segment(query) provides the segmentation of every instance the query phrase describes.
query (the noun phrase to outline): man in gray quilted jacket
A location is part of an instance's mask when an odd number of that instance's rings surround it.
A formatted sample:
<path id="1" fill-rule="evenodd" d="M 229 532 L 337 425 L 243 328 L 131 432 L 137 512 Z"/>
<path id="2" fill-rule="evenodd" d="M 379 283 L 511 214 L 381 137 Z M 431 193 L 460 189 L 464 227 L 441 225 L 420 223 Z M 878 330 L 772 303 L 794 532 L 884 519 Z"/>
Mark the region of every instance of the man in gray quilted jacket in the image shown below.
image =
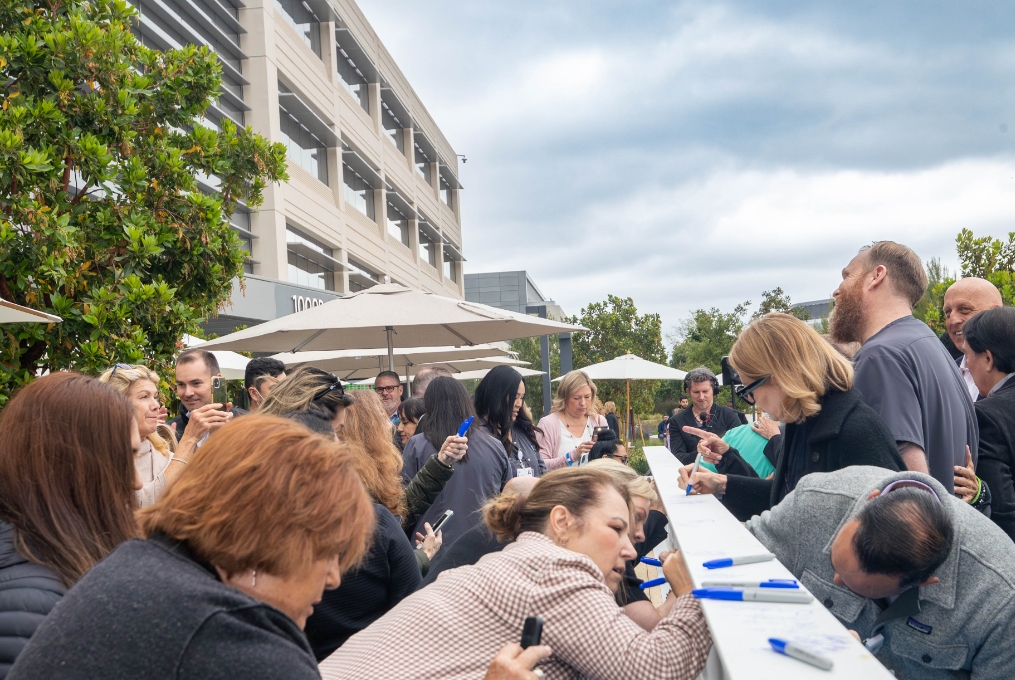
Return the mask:
<path id="1" fill-rule="evenodd" d="M 883 664 L 905 680 L 1015 678 L 1015 544 L 987 518 L 949 493 L 933 478 L 916 472 L 891 472 L 881 468 L 854 466 L 830 473 L 808 474 L 780 504 L 747 522 L 747 527 L 847 628 L 854 630 Z"/>

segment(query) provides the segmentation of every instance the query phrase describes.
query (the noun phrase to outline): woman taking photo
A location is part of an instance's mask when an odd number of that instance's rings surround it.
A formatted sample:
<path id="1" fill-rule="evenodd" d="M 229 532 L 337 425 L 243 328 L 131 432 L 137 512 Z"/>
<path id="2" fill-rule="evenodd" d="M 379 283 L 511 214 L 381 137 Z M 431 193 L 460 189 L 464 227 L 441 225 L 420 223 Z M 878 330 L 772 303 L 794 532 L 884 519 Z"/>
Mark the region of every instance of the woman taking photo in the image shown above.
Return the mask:
<path id="1" fill-rule="evenodd" d="M 414 531 L 418 534 L 425 534 L 425 524 L 433 525 L 448 509 L 455 513 L 442 530 L 444 543 L 451 544 L 463 533 L 481 521 L 478 513 L 487 499 L 500 493 L 513 471 L 501 441 L 488 434 L 474 422 L 465 437 L 457 437 L 457 432 L 467 418 L 475 415 L 472 402 L 463 386 L 453 378 L 438 376 L 430 383 L 424 396 L 425 416 L 421 422 L 416 434 L 410 439 L 403 452 L 404 467 L 402 471 L 403 481 L 413 480 L 426 463 L 442 452 L 454 450 L 457 456 L 461 450 L 460 460 L 452 463 L 454 473 L 428 509 L 415 524 Z"/>
<path id="2" fill-rule="evenodd" d="M 174 452 L 175 436 L 168 427 L 160 426 L 161 408 L 158 389 L 159 376 L 143 365 L 117 364 L 99 376 L 98 380 L 128 397 L 135 409 L 135 417 L 142 442 L 139 454 L 133 460 L 143 486 L 137 494 L 139 507 L 146 507 L 156 502 L 166 488 L 183 470 L 197 446 L 197 438 L 185 434 Z"/>
<path id="3" fill-rule="evenodd" d="M 432 584 L 414 594 L 348 642 L 320 665 L 323 680 L 406 680 L 455 677 L 479 677 L 489 659 L 504 641 L 519 639 L 526 616 L 538 615 L 544 618 L 542 643 L 553 649 L 553 656 L 540 667 L 545 676 L 555 678 L 589 677 L 604 680 L 639 678 L 692 680 L 702 669 L 712 643 L 701 610 L 691 594 L 692 582 L 680 555 L 671 554 L 662 569 L 677 598 L 671 610 L 650 633 L 622 613 L 613 597 L 624 576 L 625 562 L 636 555 L 629 534 L 632 516 L 626 484 L 619 487 L 606 472 L 588 468 L 552 471 L 540 479 L 527 496 L 505 495 L 491 501 L 485 510 L 485 521 L 501 540 L 513 540 L 502 551 L 482 557 L 476 564 L 446 571 Z M 416 639 L 424 630 L 439 631 L 440 653 L 421 653 L 418 645 L 392 643 Z"/>
<path id="4" fill-rule="evenodd" d="M 119 544 L 138 535 L 133 513 L 139 485 L 134 461 L 136 451 L 141 445 L 132 404 L 127 398 L 92 378 L 72 373 L 54 373 L 37 379 L 19 390 L 0 413 L 0 641 L 0 678 L 4 677 L 36 629 L 72 585 Z"/>
<path id="5" fill-rule="evenodd" d="M 524 402 L 525 384 L 521 374 L 510 366 L 496 366 L 484 377 L 477 387 L 474 400 L 477 416 L 484 431 L 501 441 L 506 455 L 512 467 L 512 476 L 526 476 L 541 477 L 546 469 L 538 450 L 537 433 Z"/>
<path id="6" fill-rule="evenodd" d="M 718 435 L 689 427 L 684 430 L 700 437 L 698 448 L 706 461 L 715 464 L 718 472 L 698 471 L 691 479 L 696 492 L 724 494 L 723 503 L 739 520 L 744 521 L 779 503 L 796 485 L 802 477 L 813 472 L 831 472 L 852 465 L 870 465 L 896 471 L 905 469 L 893 437 L 878 415 L 864 403 L 853 385 L 853 366 L 809 325 L 787 314 L 770 313 L 750 323 L 740 334 L 730 353 L 730 363 L 740 375 L 743 385 L 737 388 L 738 396 L 787 425 L 773 479 L 763 479 Z M 681 469 L 680 484 L 685 486 L 692 464 Z"/>
<path id="7" fill-rule="evenodd" d="M 965 343 L 964 351 L 967 365 L 981 396 L 975 404 L 980 437 L 975 474 L 990 488 L 990 518 L 1015 541 L 1015 486 L 1012 481 L 1015 468 L 1015 367 L 1015 307 L 999 307 L 980 312 L 966 321 L 962 327 Z M 969 498 L 969 502 L 976 503 L 982 490 L 978 487 Z"/>
<path id="8" fill-rule="evenodd" d="M 565 375 L 558 386 L 557 395 L 552 403 L 551 412 L 539 421 L 537 435 L 540 452 L 548 470 L 579 464 L 582 455 L 590 451 L 594 443 L 595 426 L 607 427 L 607 419 L 595 412 L 596 386 L 584 371 L 576 370 Z"/>
<path id="9" fill-rule="evenodd" d="M 125 542 L 84 576 L 39 629 L 10 673 L 11 680 L 89 679 L 93 678 L 200 679 L 217 677 L 319 679 L 316 662 L 301 628 L 326 589 L 338 587 L 342 573 L 360 561 L 372 532 L 374 513 L 346 446 L 312 433 L 297 422 L 256 414 L 226 424 L 200 448 L 183 473 L 156 504 L 138 513 L 144 539 Z"/>

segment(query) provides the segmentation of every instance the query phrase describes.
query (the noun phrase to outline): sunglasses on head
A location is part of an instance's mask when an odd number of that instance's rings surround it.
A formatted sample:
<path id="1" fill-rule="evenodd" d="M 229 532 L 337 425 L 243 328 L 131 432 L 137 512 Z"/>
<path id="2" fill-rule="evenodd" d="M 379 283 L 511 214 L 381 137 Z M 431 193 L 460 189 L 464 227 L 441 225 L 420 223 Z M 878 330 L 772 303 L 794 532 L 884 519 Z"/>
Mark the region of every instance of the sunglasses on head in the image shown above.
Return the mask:
<path id="1" fill-rule="evenodd" d="M 134 367 L 128 364 L 122 363 L 115 363 L 112 371 L 110 375 L 110 380 L 116 374 L 117 369 L 132 370 Z"/>
<path id="2" fill-rule="evenodd" d="M 316 402 L 337 389 L 340 396 L 344 395 L 344 389 L 338 377 L 333 374 L 330 375 L 334 382 L 316 393 L 313 399 Z"/>
<path id="3" fill-rule="evenodd" d="M 747 403 L 752 405 L 756 403 L 753 394 L 754 391 L 766 383 L 770 378 L 770 376 L 766 376 L 748 385 L 744 385 L 735 387 L 734 390 L 737 396 L 738 397 Z"/>

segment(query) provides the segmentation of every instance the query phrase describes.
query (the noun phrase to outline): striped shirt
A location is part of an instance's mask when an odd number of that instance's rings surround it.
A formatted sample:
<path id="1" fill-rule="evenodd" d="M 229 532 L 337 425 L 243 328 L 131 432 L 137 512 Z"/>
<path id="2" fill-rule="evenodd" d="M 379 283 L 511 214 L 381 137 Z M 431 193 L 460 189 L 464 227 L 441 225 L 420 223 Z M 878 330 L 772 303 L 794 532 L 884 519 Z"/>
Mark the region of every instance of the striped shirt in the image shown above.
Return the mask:
<path id="1" fill-rule="evenodd" d="M 356 635 L 319 665 L 323 680 L 420 680 L 438 678 L 450 680 L 481 679 L 493 658 L 505 644 L 519 641 L 525 617 L 538 615 L 544 619 L 542 643 L 551 646 L 554 654 L 539 666 L 548 680 L 595 678 L 602 680 L 638 678 L 692 680 L 703 668 L 712 643 L 702 612 L 691 595 L 680 596 L 670 614 L 648 633 L 622 613 L 595 563 L 587 556 L 555 545 L 547 536 L 527 531 L 502 551 L 484 556 L 477 564 L 445 571 L 435 582 L 407 598 L 375 623 Z"/>

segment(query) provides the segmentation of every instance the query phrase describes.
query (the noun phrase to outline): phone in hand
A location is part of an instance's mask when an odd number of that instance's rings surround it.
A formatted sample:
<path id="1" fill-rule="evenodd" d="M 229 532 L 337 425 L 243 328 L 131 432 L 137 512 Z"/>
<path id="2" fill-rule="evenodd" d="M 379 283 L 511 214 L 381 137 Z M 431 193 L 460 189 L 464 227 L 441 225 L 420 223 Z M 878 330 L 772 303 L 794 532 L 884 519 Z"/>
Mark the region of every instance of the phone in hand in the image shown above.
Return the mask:
<path id="1" fill-rule="evenodd" d="M 543 624 L 543 619 L 539 617 L 527 617 L 524 622 L 520 645 L 523 649 L 540 644 Z"/>
<path id="2" fill-rule="evenodd" d="M 454 514 L 453 510 L 448 509 L 444 513 L 437 521 L 436 523 L 432 525 L 432 530 L 435 535 L 438 532 Z"/>
<path id="3" fill-rule="evenodd" d="M 212 397 L 213 403 L 217 403 L 221 405 L 219 410 L 223 411 L 227 411 L 227 405 L 229 400 L 226 381 L 224 378 L 216 376 L 212 378 Z"/>
<path id="4" fill-rule="evenodd" d="M 599 436 L 604 432 L 610 429 L 608 426 L 593 426 L 592 441 L 597 441 Z"/>

